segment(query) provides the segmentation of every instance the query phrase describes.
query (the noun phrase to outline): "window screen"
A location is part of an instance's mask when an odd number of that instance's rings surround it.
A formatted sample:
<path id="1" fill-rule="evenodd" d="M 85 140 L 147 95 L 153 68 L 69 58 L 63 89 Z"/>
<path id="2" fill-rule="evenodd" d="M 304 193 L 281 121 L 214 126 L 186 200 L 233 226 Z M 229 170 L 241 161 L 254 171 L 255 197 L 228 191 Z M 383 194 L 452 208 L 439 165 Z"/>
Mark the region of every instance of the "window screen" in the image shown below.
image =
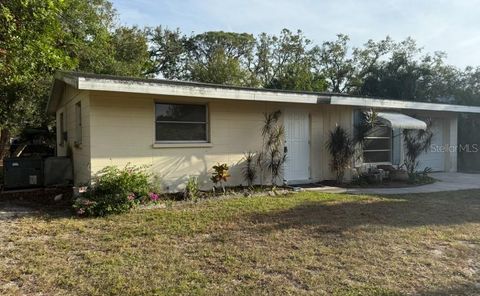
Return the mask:
<path id="1" fill-rule="evenodd" d="M 380 125 L 372 129 L 369 133 L 365 140 L 363 148 L 363 163 L 391 163 L 392 149 L 392 132 L 391 128 L 385 125 Z"/>
<path id="2" fill-rule="evenodd" d="M 180 104 L 176 104 L 156 103 L 155 107 L 156 123 L 156 142 L 207 142 L 208 138 L 207 105 Z"/>

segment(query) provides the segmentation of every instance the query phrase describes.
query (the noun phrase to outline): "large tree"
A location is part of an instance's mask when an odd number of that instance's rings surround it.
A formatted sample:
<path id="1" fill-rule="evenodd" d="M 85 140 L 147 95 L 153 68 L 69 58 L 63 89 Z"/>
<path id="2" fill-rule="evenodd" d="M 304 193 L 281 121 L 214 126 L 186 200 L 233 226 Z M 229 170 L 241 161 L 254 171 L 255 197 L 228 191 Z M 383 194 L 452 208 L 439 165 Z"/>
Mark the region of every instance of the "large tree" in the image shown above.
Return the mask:
<path id="1" fill-rule="evenodd" d="M 311 46 L 311 41 L 306 38 L 301 31 L 293 32 L 285 29 L 278 35 L 270 35 L 263 33 L 256 38 L 252 34 L 225 32 L 210 32 L 189 36 L 184 35 L 178 30 L 172 30 L 158 27 L 150 30 L 150 41 L 151 45 L 150 52 L 153 64 L 151 73 L 170 79 L 180 79 L 223 84 L 283 89 L 314 91 L 322 91 L 326 89 L 326 83 L 322 74 L 316 70 L 316 54 L 319 48 Z"/>
<path id="2" fill-rule="evenodd" d="M 44 105 L 47 93 L 46 85 L 49 81 L 50 74 L 57 68 L 70 68 L 75 64 L 73 59 L 64 53 L 63 49 L 57 46 L 57 35 L 62 29 L 57 17 L 64 7 L 63 1 L 56 0 L 40 1 L 23 1 L 10 1 L 2 2 L 0 9 L 0 125 L 1 129 L 0 154 L 2 160 L 10 136 L 16 134 L 19 130 L 28 125 L 41 124 L 42 119 L 40 107 Z"/>
<path id="3" fill-rule="evenodd" d="M 235 33 L 218 31 L 220 32 L 208 32 L 191 37 L 186 44 L 189 54 L 189 62 L 186 67 L 190 71 L 192 80 L 211 83 L 249 86 L 251 82 L 247 68 L 252 56 L 255 40 L 253 35 L 244 33 Z"/>
<path id="4" fill-rule="evenodd" d="M 186 44 L 188 41 L 188 37 L 181 33 L 179 29 L 175 30 L 171 30 L 161 26 L 148 29 L 150 46 L 149 52 L 151 60 L 151 66 L 148 72 L 149 74 L 160 75 L 164 78 L 169 79 L 189 79 L 189 74 L 187 70 L 186 64 L 188 60 L 188 50 Z"/>
<path id="5" fill-rule="evenodd" d="M 311 46 L 311 41 L 305 37 L 302 31 L 292 32 L 284 28 L 278 36 L 274 35 L 260 34 L 257 41 L 254 73 L 261 83 L 261 86 L 268 88 L 313 91 L 324 91 L 327 85 L 323 75 L 317 70 L 315 58 L 319 51 L 319 47 Z"/>
<path id="6" fill-rule="evenodd" d="M 139 29 L 115 26 L 115 11 L 107 0 L 47 0 L 43 1 L 27 0 L 1 1 L 0 6 L 0 124 L 1 131 L 0 146 L 0 159 L 2 158 L 9 139 L 27 126 L 47 125 L 50 119 L 44 112 L 54 71 L 58 69 L 75 70 L 99 73 L 139 76 L 144 74 L 149 64 L 145 32 Z"/>
<path id="7" fill-rule="evenodd" d="M 72 58 L 77 62 L 73 69 L 81 71 L 102 74 L 110 74 L 136 76 L 142 76 L 147 72 L 149 65 L 149 60 L 146 31 L 135 27 L 117 26 L 117 14 L 111 3 L 106 0 L 65 0 L 64 7 L 60 12 L 59 19 L 61 23 L 62 31 L 57 33 L 61 36 L 58 46 L 62 48 Z"/>
<path id="8" fill-rule="evenodd" d="M 168 79 L 181 79 L 212 83 L 235 85 L 252 86 L 251 74 L 248 70 L 252 57 L 255 41 L 254 37 L 250 34 L 243 33 L 221 32 L 207 32 L 200 34 L 189 36 L 184 35 L 178 30 L 170 30 L 160 26 L 149 30 L 150 42 L 151 43 L 150 52 L 153 64 L 151 73 L 162 76 Z"/>

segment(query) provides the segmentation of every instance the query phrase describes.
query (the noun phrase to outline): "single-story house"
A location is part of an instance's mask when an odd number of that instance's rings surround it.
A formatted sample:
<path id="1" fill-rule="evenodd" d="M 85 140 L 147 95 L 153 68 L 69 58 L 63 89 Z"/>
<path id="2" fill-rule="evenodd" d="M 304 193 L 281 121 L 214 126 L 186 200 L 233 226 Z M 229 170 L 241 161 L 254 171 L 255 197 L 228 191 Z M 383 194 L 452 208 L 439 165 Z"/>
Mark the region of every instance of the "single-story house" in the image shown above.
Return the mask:
<path id="1" fill-rule="evenodd" d="M 212 166 L 218 163 L 226 163 L 231 167 L 229 185 L 246 184 L 241 175 L 244 153 L 251 151 L 259 151 L 262 146 L 261 131 L 264 113 L 278 110 L 282 111 L 281 121 L 285 128 L 285 148 L 288 152 L 282 175 L 285 182 L 290 184 L 334 179 L 326 143 L 329 134 L 338 124 L 353 134 L 357 111 L 374 108 L 385 123 L 384 130 L 369 138 L 363 153 L 363 162 L 356 161 L 355 166 L 365 166 L 381 164 L 402 164 L 404 157 L 404 147 L 400 134 L 402 128 L 421 129 L 425 124 L 420 118 L 432 118 L 434 135 L 431 150 L 420 157 L 420 169 L 429 167 L 436 171 L 456 172 L 457 168 L 457 118 L 459 113 L 480 113 L 480 107 L 368 98 L 337 94 L 259 89 L 157 79 L 143 79 L 71 72 L 57 72 L 47 109 L 48 113 L 56 115 L 57 129 L 57 155 L 62 156 L 71 155 L 74 165 L 74 181 L 76 185 L 87 184 L 95 173 L 109 165 L 123 166 L 127 164 L 146 165 L 162 180 L 165 190 L 174 191 L 182 188 L 190 176 L 197 176 L 201 185 L 206 188 L 211 186 L 210 175 Z"/>

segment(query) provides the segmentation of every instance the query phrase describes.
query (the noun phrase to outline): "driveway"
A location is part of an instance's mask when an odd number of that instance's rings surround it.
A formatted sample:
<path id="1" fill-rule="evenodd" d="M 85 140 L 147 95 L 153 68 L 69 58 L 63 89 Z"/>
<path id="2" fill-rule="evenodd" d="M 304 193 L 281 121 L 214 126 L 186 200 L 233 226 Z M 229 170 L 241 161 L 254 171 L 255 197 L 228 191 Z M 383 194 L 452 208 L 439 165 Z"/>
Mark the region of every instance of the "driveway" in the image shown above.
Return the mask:
<path id="1" fill-rule="evenodd" d="M 438 181 L 434 183 L 426 185 L 417 186 L 402 188 L 353 188 L 347 189 L 343 192 L 354 194 L 380 194 L 384 195 L 393 194 L 402 194 L 425 193 L 448 191 L 454 191 L 472 189 L 480 189 L 480 174 L 452 173 L 433 173 L 430 175 Z"/>

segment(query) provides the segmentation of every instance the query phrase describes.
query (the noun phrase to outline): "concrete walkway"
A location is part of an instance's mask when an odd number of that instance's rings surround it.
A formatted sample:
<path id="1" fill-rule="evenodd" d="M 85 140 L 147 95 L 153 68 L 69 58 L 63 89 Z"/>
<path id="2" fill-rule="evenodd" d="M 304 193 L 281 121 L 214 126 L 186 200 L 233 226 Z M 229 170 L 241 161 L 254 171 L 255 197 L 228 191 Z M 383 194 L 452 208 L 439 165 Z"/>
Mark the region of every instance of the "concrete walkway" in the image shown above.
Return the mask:
<path id="1" fill-rule="evenodd" d="M 401 188 L 350 188 L 345 190 L 344 193 L 357 194 L 378 194 L 382 195 L 397 194 L 403 194 L 426 193 L 449 191 L 454 191 L 472 189 L 480 189 L 480 174 L 452 173 L 434 173 L 430 175 L 438 181 L 432 184 Z"/>
<path id="2" fill-rule="evenodd" d="M 480 189 L 480 174 L 452 173 L 432 173 L 431 176 L 437 180 L 435 183 L 426 185 L 397 188 L 351 188 L 331 187 L 327 186 L 323 187 L 308 188 L 304 188 L 304 190 L 332 193 L 367 194 L 376 194 L 381 195 L 402 194 L 427 193 L 437 192 L 454 191 L 472 189 Z"/>

